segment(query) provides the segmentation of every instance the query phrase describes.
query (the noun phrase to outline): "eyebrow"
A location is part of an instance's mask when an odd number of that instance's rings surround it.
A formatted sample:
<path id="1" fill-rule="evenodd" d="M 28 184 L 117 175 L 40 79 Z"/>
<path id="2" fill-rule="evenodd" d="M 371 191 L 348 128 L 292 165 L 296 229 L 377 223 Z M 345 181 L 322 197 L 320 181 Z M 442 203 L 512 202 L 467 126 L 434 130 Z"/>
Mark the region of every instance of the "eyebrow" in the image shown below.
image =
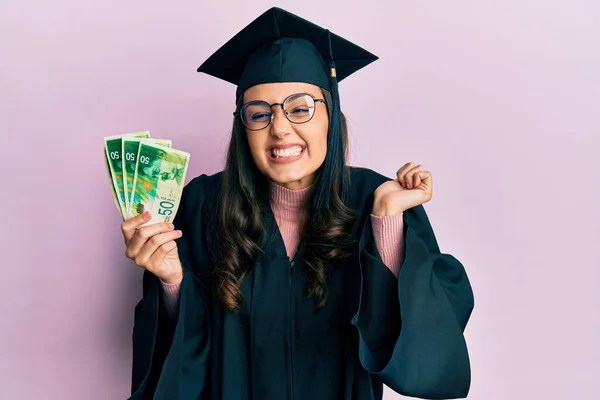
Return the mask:
<path id="1" fill-rule="evenodd" d="M 305 95 L 309 95 L 313 96 L 313 98 L 317 99 L 324 98 L 323 93 L 319 92 L 319 94 L 313 93 L 307 91 L 305 92 L 300 92 L 287 94 L 281 101 L 271 102 L 268 101 L 263 99 L 256 99 L 256 98 L 248 100 L 243 102 L 242 105 L 254 102 L 264 102 L 270 105 L 276 103 L 282 103 L 285 99 L 290 98 L 295 99 L 301 97 Z"/>

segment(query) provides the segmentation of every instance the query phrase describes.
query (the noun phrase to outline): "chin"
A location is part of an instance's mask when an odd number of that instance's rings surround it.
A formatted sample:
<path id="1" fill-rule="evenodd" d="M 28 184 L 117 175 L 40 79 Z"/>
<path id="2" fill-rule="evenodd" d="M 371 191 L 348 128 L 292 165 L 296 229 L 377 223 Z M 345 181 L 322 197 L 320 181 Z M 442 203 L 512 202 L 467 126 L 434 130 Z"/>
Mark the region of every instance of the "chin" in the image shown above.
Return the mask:
<path id="1" fill-rule="evenodd" d="M 296 189 L 300 189 L 308 186 L 313 183 L 315 171 L 311 170 L 296 170 L 284 171 L 286 170 L 277 171 L 271 168 L 268 168 L 262 172 L 272 181 L 282 186 L 294 186 L 301 185 L 301 187 L 295 187 Z"/>
<path id="2" fill-rule="evenodd" d="M 310 173 L 303 173 L 299 171 L 276 171 L 270 170 L 266 175 L 273 181 L 280 184 L 287 184 L 299 181 L 304 179 L 311 175 Z"/>

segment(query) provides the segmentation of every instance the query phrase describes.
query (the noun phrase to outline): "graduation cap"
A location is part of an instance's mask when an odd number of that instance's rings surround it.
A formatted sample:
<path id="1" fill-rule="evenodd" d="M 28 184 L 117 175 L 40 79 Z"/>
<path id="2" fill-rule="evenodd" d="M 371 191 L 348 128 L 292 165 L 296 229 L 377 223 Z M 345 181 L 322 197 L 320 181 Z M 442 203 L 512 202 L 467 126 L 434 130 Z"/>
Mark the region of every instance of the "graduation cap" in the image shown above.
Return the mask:
<path id="1" fill-rule="evenodd" d="M 355 44 L 311 22 L 278 7 L 272 7 L 245 27 L 206 60 L 197 70 L 236 85 L 236 103 L 248 88 L 258 84 L 281 82 L 302 82 L 316 85 L 330 92 L 332 104 L 328 104 L 330 112 L 330 124 L 327 155 L 324 164 L 324 185 L 333 182 L 333 174 L 344 167 L 344 150 L 341 132 L 341 115 L 337 83 L 379 58 Z M 328 207 L 329 195 L 317 195 L 316 205 Z"/>
<path id="2" fill-rule="evenodd" d="M 331 91 L 330 74 L 339 82 L 379 58 L 375 55 L 326 29 L 278 7 L 273 7 L 265 12 L 245 27 L 206 60 L 197 70 L 231 83 L 237 85 L 236 99 L 247 89 L 255 84 L 278 82 L 304 82 L 314 84 Z"/>

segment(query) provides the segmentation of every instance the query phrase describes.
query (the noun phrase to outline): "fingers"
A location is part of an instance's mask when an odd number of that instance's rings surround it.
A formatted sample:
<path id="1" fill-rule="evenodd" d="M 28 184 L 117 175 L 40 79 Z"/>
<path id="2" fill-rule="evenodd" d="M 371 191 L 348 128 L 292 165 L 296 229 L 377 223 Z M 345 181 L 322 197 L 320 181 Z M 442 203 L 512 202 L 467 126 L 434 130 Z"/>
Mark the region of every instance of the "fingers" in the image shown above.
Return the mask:
<path id="1" fill-rule="evenodd" d="M 136 255 L 134 258 L 136 264 L 149 270 L 149 271 L 153 271 L 160 266 L 165 256 L 177 247 L 175 240 L 181 236 L 181 231 L 170 231 L 168 232 L 160 233 L 153 236 L 149 239 Z"/>
<path id="2" fill-rule="evenodd" d="M 419 172 L 424 171 L 424 167 L 420 165 L 416 165 L 412 162 L 409 162 L 399 169 L 397 173 L 398 180 L 401 185 L 407 189 L 411 189 L 419 186 L 420 182 L 416 185 L 415 175 L 417 175 L 417 179 L 419 179 L 418 174 Z"/>
<path id="3" fill-rule="evenodd" d="M 402 183 L 403 183 L 403 181 L 404 177 L 409 170 L 415 166 L 416 165 L 412 162 L 408 162 L 410 163 L 407 163 L 403 166 L 397 171 L 397 177 L 399 182 Z"/>
<path id="4" fill-rule="evenodd" d="M 418 179 L 419 183 L 413 187 L 417 188 L 418 187 L 426 192 L 431 192 L 432 190 L 432 177 L 431 172 L 427 171 L 420 171 L 416 173 L 415 174 L 413 180 Z"/>
<path id="5" fill-rule="evenodd" d="M 412 187 L 416 188 L 420 186 L 421 182 L 421 177 L 419 173 L 415 173 L 414 175 L 413 173 L 412 186 Z"/>
<path id="6" fill-rule="evenodd" d="M 151 215 L 149 211 L 147 211 L 137 216 L 124 221 L 121 225 L 121 228 L 126 244 L 130 242 L 136 231 L 136 229 L 150 219 Z"/>
<path id="7" fill-rule="evenodd" d="M 409 162 L 399 169 L 397 173 L 398 182 L 406 189 L 411 189 L 419 187 L 424 184 L 426 189 L 427 188 L 431 187 L 432 183 L 431 173 L 428 171 L 426 171 L 422 165 L 417 165 L 413 162 Z"/>
<path id="8" fill-rule="evenodd" d="M 140 228 L 135 231 L 133 235 L 128 242 L 126 252 L 126 256 L 131 259 L 134 259 L 148 240 L 152 240 L 157 235 L 168 232 L 173 231 L 174 227 L 171 223 L 155 223 Z"/>

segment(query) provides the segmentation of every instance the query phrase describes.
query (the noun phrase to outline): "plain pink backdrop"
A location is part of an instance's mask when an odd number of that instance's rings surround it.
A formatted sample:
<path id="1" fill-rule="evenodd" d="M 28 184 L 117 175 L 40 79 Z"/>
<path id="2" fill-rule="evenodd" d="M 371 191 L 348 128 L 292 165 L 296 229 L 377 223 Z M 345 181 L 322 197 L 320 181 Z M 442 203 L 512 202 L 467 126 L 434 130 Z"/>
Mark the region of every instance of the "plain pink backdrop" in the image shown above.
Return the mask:
<path id="1" fill-rule="evenodd" d="M 593 400 L 600 391 L 600 189 L 600 69 L 600 4 L 597 0 L 548 1 L 310 1 L 277 3 L 375 52 L 381 59 L 341 84 L 342 108 L 351 120 L 352 164 L 367 166 L 390 176 L 407 160 L 421 163 L 434 173 L 434 199 L 426 206 L 443 249 L 464 261 L 475 291 L 476 307 L 466 333 L 474 370 L 470 400 Z M 173 140 L 174 146 L 192 153 L 189 177 L 220 170 L 232 117 L 234 86 L 194 72 L 198 65 L 231 36 L 274 3 L 266 1 L 40 1 L 3 0 L 0 5 L 0 127 L 3 163 L 0 202 L 4 218 L 0 258 L 0 399 L 125 399 L 129 393 L 133 308 L 140 297 L 141 271 L 125 259 L 119 218 L 109 192 L 101 153 L 103 136 L 144 129 Z M 388 390 L 385 400 L 401 398 Z"/>

